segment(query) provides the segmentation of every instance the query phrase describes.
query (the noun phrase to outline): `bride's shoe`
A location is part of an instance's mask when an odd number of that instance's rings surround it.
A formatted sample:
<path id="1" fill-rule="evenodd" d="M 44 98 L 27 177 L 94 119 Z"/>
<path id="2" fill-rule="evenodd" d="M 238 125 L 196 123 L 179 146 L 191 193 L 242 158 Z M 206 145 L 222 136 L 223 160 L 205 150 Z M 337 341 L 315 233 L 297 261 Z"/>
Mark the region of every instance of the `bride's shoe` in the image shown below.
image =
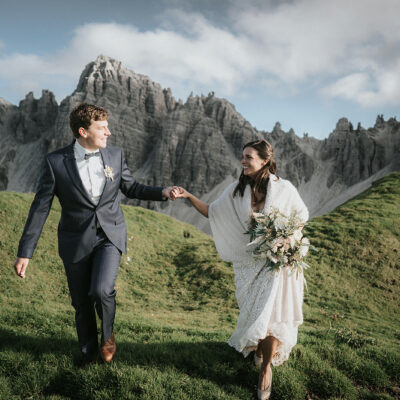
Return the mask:
<path id="1" fill-rule="evenodd" d="M 258 400 L 266 400 L 270 398 L 272 386 L 272 368 L 271 370 L 271 374 L 269 387 L 267 389 L 263 390 L 259 389 L 257 390 L 258 396 Z"/>
<path id="2" fill-rule="evenodd" d="M 263 357 L 258 357 L 256 351 L 254 354 L 254 365 L 257 366 L 261 365 L 263 361 Z"/>

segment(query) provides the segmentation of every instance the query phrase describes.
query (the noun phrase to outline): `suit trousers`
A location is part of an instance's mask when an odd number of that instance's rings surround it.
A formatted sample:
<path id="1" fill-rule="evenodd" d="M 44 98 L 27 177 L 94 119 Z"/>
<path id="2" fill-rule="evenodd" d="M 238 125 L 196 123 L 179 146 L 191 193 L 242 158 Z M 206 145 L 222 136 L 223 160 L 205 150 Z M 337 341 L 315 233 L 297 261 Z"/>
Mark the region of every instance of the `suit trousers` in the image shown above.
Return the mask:
<path id="1" fill-rule="evenodd" d="M 102 333 L 102 339 L 105 341 L 109 339 L 112 333 L 115 315 L 116 303 L 115 298 L 116 292 L 114 288 L 119 268 L 121 257 L 121 251 L 111 243 L 101 229 L 97 231 L 97 240 L 93 249 L 92 253 L 76 263 L 68 264 L 64 264 L 67 277 L 70 294 L 75 312 L 76 328 L 80 347 L 84 357 L 90 357 L 98 352 L 98 345 L 96 315 L 96 311 L 101 321 Z"/>

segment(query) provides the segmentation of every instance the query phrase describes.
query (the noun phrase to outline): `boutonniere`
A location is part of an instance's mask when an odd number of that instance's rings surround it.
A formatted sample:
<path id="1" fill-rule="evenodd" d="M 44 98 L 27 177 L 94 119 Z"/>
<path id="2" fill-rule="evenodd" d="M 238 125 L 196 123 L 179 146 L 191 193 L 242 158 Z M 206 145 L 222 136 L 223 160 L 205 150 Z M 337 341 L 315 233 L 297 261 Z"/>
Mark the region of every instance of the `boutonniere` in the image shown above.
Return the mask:
<path id="1" fill-rule="evenodd" d="M 113 181 L 114 179 L 113 168 L 107 165 L 106 165 L 104 169 L 104 171 L 106 178 L 112 179 L 110 180 Z"/>

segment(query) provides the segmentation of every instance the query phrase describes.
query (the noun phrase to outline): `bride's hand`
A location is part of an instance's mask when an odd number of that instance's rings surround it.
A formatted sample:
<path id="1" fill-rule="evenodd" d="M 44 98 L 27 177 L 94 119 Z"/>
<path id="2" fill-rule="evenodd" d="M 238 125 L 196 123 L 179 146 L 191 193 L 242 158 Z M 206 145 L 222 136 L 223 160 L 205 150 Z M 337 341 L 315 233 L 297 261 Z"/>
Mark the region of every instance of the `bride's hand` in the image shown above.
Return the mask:
<path id="1" fill-rule="evenodd" d="M 190 194 L 188 191 L 187 191 L 182 187 L 177 187 L 177 189 L 174 194 L 175 194 L 175 198 L 188 198 Z"/>

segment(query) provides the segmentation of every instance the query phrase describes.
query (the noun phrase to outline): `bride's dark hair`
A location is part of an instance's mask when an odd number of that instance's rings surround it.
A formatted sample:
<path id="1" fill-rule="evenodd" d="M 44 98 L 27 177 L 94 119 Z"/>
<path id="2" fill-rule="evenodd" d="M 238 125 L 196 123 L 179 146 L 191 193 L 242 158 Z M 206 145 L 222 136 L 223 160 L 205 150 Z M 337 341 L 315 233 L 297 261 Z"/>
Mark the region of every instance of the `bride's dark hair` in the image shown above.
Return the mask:
<path id="1" fill-rule="evenodd" d="M 276 174 L 276 162 L 275 164 L 273 149 L 270 143 L 263 139 L 264 140 L 258 140 L 247 143 L 243 146 L 243 150 L 248 147 L 254 148 L 257 152 L 260 158 L 267 161 L 266 165 L 262 167 L 254 177 L 244 175 L 243 169 L 240 176 L 238 184 L 235 189 L 233 193 L 234 198 L 238 192 L 242 198 L 247 184 L 250 184 L 253 193 L 259 192 L 260 193 L 266 193 L 268 183 L 270 174 Z"/>

